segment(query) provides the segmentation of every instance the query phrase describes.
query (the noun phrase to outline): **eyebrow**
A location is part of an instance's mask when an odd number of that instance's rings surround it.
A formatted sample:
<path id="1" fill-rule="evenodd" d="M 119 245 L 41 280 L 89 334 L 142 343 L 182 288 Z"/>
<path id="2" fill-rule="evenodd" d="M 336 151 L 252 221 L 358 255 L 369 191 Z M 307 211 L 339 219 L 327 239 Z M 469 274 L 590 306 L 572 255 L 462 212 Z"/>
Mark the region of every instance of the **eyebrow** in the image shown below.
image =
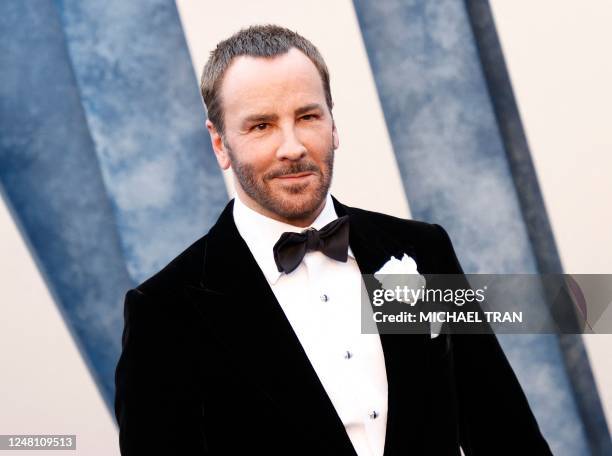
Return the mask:
<path id="1" fill-rule="evenodd" d="M 269 114 L 262 113 L 250 115 L 244 118 L 243 124 L 258 123 L 272 122 L 278 119 L 278 115 L 274 114 Z M 322 109 L 320 103 L 312 103 L 296 109 L 294 113 L 297 117 L 310 111 L 318 110 Z"/>
<path id="2" fill-rule="evenodd" d="M 316 110 L 320 110 L 322 109 L 320 104 L 316 103 L 312 103 L 310 104 L 309 104 L 299 108 L 295 111 L 295 116 L 299 116 L 306 113 L 307 112 Z"/>
<path id="3" fill-rule="evenodd" d="M 278 119 L 278 116 L 275 114 L 255 114 L 248 116 L 243 120 L 243 124 L 258 123 L 262 123 L 274 121 Z"/>

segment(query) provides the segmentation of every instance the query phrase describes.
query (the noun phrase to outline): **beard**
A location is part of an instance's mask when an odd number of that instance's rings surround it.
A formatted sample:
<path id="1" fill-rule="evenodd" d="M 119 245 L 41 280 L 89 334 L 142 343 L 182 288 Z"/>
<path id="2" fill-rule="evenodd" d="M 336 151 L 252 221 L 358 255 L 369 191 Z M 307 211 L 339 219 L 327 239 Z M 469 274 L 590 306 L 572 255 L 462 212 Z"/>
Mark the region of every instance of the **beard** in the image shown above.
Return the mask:
<path id="1" fill-rule="evenodd" d="M 286 220 L 301 220 L 307 218 L 319 208 L 325 199 L 330 187 L 333 173 L 334 148 L 332 146 L 323 161 L 324 166 L 320 167 L 312 161 L 302 160 L 278 167 L 260 176 L 256 174 L 254 167 L 237 159 L 236 155 L 226 143 L 226 147 L 234 174 L 245 193 L 262 207 Z M 299 183 L 284 185 L 278 191 L 270 185 L 277 177 L 292 174 L 302 173 L 311 172 L 316 178 L 316 183 Z"/>

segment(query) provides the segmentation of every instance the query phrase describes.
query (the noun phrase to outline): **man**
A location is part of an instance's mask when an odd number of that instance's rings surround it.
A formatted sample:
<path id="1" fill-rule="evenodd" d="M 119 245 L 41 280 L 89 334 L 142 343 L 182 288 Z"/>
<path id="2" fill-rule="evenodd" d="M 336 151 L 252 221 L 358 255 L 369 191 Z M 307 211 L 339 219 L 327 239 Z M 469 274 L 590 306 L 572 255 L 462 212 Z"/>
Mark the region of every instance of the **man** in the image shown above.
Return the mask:
<path id="1" fill-rule="evenodd" d="M 461 274 L 449 237 L 441 227 L 347 207 L 330 196 L 334 152 L 340 142 L 332 115 L 332 101 L 326 65 L 315 47 L 303 37 L 277 26 L 258 26 L 243 30 L 218 45 L 204 68 L 202 90 L 209 117 L 206 123 L 220 168 L 233 168 L 237 198 L 229 203 L 211 230 L 161 271 L 126 295 L 123 352 L 116 371 L 116 407 L 122 454 L 233 455 L 458 455 L 460 446 L 467 455 L 550 454 L 521 389 L 493 335 L 454 336 L 359 334 L 361 274 L 376 273 L 392 256 L 411 255 L 421 273 Z"/>

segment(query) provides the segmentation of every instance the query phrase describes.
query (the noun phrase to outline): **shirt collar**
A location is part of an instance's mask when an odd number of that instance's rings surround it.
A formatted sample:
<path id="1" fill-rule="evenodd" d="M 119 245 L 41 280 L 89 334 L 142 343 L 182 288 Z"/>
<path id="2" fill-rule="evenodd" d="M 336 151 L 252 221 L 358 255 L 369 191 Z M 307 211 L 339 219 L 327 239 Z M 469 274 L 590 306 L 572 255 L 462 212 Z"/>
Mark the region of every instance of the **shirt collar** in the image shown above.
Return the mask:
<path id="1" fill-rule="evenodd" d="M 278 270 L 274 260 L 273 247 L 284 232 L 300 232 L 309 227 L 299 227 L 275 220 L 259 213 L 250 208 L 236 195 L 233 208 L 233 215 L 236 226 L 240 234 L 246 243 L 269 283 L 275 284 L 282 274 Z M 324 208 L 310 226 L 318 230 L 338 218 L 330 193 L 326 197 Z M 349 246 L 348 251 L 349 256 L 355 258 Z"/>

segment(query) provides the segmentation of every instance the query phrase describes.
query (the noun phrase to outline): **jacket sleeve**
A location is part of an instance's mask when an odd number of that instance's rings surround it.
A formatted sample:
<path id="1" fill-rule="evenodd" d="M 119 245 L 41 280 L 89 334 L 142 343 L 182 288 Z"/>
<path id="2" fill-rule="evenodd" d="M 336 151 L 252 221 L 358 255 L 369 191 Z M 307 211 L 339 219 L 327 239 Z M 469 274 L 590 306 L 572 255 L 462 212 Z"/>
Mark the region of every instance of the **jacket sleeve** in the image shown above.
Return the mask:
<path id="1" fill-rule="evenodd" d="M 196 429 L 201 415 L 197 402 L 186 394 L 187 389 L 181 383 L 181 358 L 168 318 L 164 317 L 158 304 L 136 288 L 126 293 L 124 312 L 125 323 L 122 340 L 122 351 L 115 373 L 115 412 L 119 428 L 119 443 L 122 456 L 160 454 L 171 455 L 190 454 L 197 449 L 199 455 L 206 455 L 203 429 Z"/>
<path id="2" fill-rule="evenodd" d="M 547 443 L 543 437 L 523 391 L 507 359 L 494 334 L 453 334 L 449 336 L 452 353 L 451 357 L 458 411 L 460 444 L 466 456 L 507 455 L 527 454 L 532 455 L 552 455 Z M 438 248 L 441 273 L 463 274 L 449 237 L 443 228 L 436 225 L 438 233 Z"/>

